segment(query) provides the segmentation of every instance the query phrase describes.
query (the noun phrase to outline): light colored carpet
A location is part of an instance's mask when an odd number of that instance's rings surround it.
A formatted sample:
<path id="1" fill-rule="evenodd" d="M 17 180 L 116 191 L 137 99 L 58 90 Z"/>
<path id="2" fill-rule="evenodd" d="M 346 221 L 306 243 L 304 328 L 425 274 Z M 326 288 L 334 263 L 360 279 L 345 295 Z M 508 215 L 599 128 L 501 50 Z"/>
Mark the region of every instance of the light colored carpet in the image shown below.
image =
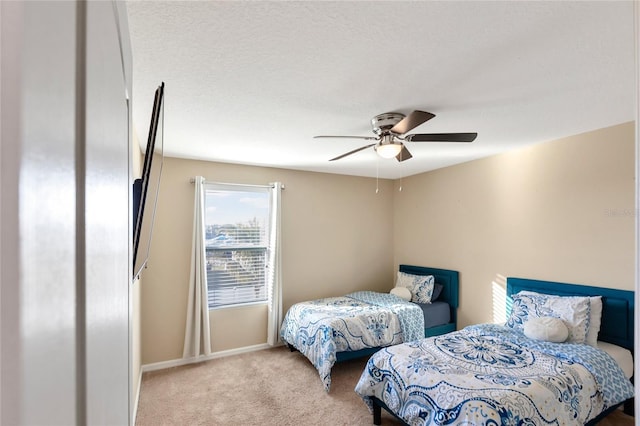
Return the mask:
<path id="1" fill-rule="evenodd" d="M 160 371 L 145 373 L 142 379 L 136 422 L 137 426 L 158 425 L 366 425 L 372 425 L 372 417 L 366 406 L 353 390 L 366 363 L 366 358 L 336 364 L 333 369 L 331 392 L 325 392 L 317 372 L 309 361 L 299 353 L 290 351 L 282 346 L 271 349 L 263 350 Z M 599 424 L 603 426 L 634 425 L 634 419 L 617 411 Z M 400 425 L 398 421 L 383 410 L 382 425 Z"/>

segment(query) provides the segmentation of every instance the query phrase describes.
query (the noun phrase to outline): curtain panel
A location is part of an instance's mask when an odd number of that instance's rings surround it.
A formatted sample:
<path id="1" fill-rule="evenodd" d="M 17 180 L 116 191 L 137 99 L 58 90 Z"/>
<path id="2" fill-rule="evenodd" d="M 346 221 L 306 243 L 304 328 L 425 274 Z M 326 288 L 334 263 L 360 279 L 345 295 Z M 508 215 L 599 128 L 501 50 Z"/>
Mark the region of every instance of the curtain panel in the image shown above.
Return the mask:
<path id="1" fill-rule="evenodd" d="M 267 343 L 272 346 L 276 345 L 280 339 L 279 331 L 282 321 L 282 290 L 281 245 L 281 197 L 283 184 L 275 181 L 272 185 L 271 203 L 270 250 L 270 267 L 268 285 L 269 304 L 267 330 Z"/>
<path id="2" fill-rule="evenodd" d="M 211 354 L 207 280 L 204 214 L 205 210 L 204 177 L 196 176 L 195 182 L 193 228 L 191 262 L 191 268 L 189 282 L 189 290 L 183 358 L 197 358 L 201 356 L 207 356 Z"/>

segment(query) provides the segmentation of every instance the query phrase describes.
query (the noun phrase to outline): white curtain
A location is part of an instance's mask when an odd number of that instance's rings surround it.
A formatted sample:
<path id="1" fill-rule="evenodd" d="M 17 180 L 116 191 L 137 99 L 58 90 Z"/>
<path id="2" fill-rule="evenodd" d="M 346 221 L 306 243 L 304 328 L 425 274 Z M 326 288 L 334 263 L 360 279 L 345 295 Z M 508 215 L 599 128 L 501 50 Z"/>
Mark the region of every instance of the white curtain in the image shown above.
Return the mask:
<path id="1" fill-rule="evenodd" d="M 211 354 L 207 282 L 206 265 L 204 213 L 205 209 L 204 178 L 198 175 L 195 179 L 194 214 L 191 261 L 191 266 L 185 336 L 183 354 L 183 358 L 192 358 Z"/>
<path id="2" fill-rule="evenodd" d="M 269 273 L 268 288 L 269 302 L 267 343 L 272 346 L 276 345 L 279 340 L 279 331 L 282 320 L 282 284 L 281 261 L 281 203 L 282 183 L 276 181 L 273 185 L 271 200 L 271 214 L 269 263 L 271 267 Z"/>

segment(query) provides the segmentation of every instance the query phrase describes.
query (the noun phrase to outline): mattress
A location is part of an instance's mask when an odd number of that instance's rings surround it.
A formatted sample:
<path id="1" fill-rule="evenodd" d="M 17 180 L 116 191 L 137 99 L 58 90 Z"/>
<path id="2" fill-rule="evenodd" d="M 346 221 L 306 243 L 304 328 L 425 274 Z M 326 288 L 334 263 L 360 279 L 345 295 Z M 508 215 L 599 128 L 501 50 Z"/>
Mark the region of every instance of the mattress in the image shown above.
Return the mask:
<path id="1" fill-rule="evenodd" d="M 619 346 L 607 342 L 597 341 L 597 347 L 608 353 L 617 363 L 620 367 L 627 378 L 632 378 L 634 370 L 633 357 L 629 350 Z"/>
<path id="2" fill-rule="evenodd" d="M 449 323 L 451 318 L 450 307 L 448 303 L 440 301 L 441 302 L 436 301 L 429 304 L 417 304 L 422 310 L 424 315 L 425 329 Z"/>

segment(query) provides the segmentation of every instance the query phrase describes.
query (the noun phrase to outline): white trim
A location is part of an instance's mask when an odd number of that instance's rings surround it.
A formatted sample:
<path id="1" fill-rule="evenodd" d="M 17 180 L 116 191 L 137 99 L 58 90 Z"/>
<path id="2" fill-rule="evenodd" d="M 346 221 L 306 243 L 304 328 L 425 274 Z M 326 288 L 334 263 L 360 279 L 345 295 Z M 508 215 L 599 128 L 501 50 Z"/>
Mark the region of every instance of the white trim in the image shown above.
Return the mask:
<path id="1" fill-rule="evenodd" d="M 180 366 L 206 361 L 213 359 L 219 358 L 251 352 L 267 349 L 278 346 L 280 345 L 272 346 L 266 343 L 265 343 L 239 348 L 215 352 L 207 356 L 202 356 L 189 358 L 185 358 L 159 362 L 150 364 L 141 365 L 141 373 L 160 370 Z"/>
<path id="2" fill-rule="evenodd" d="M 134 404 L 131 411 L 132 411 L 131 418 L 132 416 L 132 421 L 131 425 L 136 425 L 137 411 L 139 403 L 140 392 L 142 384 L 142 375 L 143 371 L 141 367 L 139 374 L 138 382 L 138 386 L 136 391 L 135 393 Z"/>

